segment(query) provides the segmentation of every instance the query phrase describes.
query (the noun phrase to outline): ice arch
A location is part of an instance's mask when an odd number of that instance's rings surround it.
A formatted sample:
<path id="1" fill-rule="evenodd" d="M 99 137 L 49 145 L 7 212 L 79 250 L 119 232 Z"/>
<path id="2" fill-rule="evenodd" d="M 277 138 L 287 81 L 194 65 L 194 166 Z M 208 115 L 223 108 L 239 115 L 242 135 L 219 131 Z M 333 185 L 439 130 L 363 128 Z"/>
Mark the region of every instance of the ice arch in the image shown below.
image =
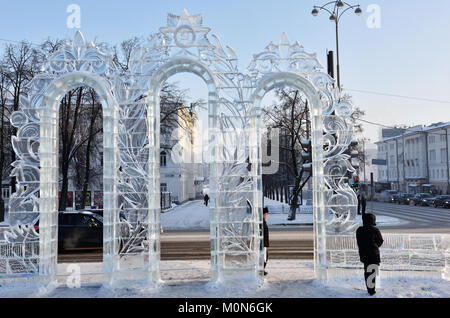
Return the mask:
<path id="1" fill-rule="evenodd" d="M 261 108 L 261 103 L 265 95 L 272 90 L 277 88 L 290 87 L 298 89 L 305 94 L 310 104 L 312 117 L 311 119 L 312 127 L 312 141 L 313 149 L 312 153 L 313 161 L 313 175 L 312 179 L 313 187 L 314 232 L 315 260 L 315 265 L 316 273 L 320 276 L 325 274 L 326 267 L 326 231 L 325 214 L 326 210 L 324 205 L 325 193 L 323 177 L 324 172 L 323 169 L 323 123 L 322 104 L 316 88 L 309 80 L 295 73 L 289 72 L 280 72 L 276 73 L 272 73 L 263 77 L 259 82 L 254 94 L 253 99 L 254 110 L 258 115 L 257 127 L 262 127 Z M 261 140 L 257 140 L 259 146 Z M 257 133 L 258 137 L 262 133 Z M 260 255 L 261 259 L 265 256 Z M 262 216 L 260 216 L 262 223 Z"/>
<path id="2" fill-rule="evenodd" d="M 262 206 L 254 205 L 251 217 L 247 214 L 247 199 L 252 199 L 257 191 L 258 176 L 248 171 L 250 147 L 248 137 L 251 107 L 249 103 L 243 100 L 243 96 L 250 93 L 243 75 L 238 71 L 236 54 L 230 47 L 224 48 L 217 36 L 208 34 L 210 29 L 203 26 L 201 15 L 191 16 L 185 11 L 181 16 L 169 15 L 167 27 L 160 28 L 160 32 L 152 37 L 145 48 L 138 48 L 132 55 L 130 72 L 126 75 L 134 82 L 128 89 L 133 89 L 133 96 L 146 96 L 145 103 L 147 104 L 149 133 L 149 216 L 148 221 L 151 232 L 149 255 L 150 280 L 155 283 L 159 281 L 159 214 L 160 210 L 159 203 L 160 190 L 159 181 L 159 91 L 161 86 L 170 76 L 182 72 L 189 72 L 197 75 L 205 81 L 208 89 L 209 116 L 210 192 L 211 271 L 213 280 L 223 282 L 241 277 L 254 282 L 257 275 L 259 233 L 257 227 L 257 216 Z"/>
<path id="3" fill-rule="evenodd" d="M 147 101 L 148 107 L 149 133 L 151 152 L 149 163 L 149 183 L 150 209 L 152 233 L 155 233 L 155 244 L 160 245 L 159 231 L 160 225 L 160 164 L 158 155 L 160 152 L 160 93 L 162 85 L 172 76 L 179 73 L 188 72 L 198 75 L 206 83 L 208 91 L 208 110 L 210 122 L 213 126 L 209 131 L 210 146 L 214 144 L 214 136 L 217 114 L 216 104 L 217 100 L 217 86 L 214 76 L 208 68 L 201 62 L 191 57 L 176 57 L 159 67 L 153 75 L 149 87 Z M 216 211 L 216 203 L 215 199 L 217 194 L 213 191 L 211 195 L 210 220 L 211 248 L 211 272 L 213 277 L 217 277 L 218 273 L 217 262 L 217 244 L 216 235 L 217 231 L 215 219 Z M 159 252 L 150 254 L 150 264 L 159 264 L 160 257 Z M 211 189 L 217 189 L 217 180 L 214 175 L 214 169 L 211 169 Z M 152 276 L 159 277 L 159 267 L 156 265 Z M 210 154 L 213 159 L 214 156 L 214 149 L 210 149 Z"/>
<path id="4" fill-rule="evenodd" d="M 104 270 L 108 283 L 132 279 L 154 284 L 160 283 L 159 261 L 160 257 L 159 112 L 159 94 L 161 85 L 172 75 L 182 72 L 195 73 L 206 82 L 209 93 L 209 117 L 211 204 L 211 264 L 213 281 L 247 287 L 263 281 L 262 233 L 261 122 L 260 101 L 269 90 L 286 85 L 297 87 L 305 93 L 312 104 L 314 176 L 315 259 L 318 276 L 324 279 L 327 262 L 326 238 L 329 234 L 350 232 L 355 228 L 356 196 L 345 182 L 345 174 L 351 169 L 348 156 L 343 154 L 353 137 L 353 127 L 348 119 L 353 111 L 351 103 L 334 88 L 334 81 L 326 74 L 314 54 L 309 54 L 297 43 L 291 44 L 284 33 L 278 44 L 270 43 L 263 52 L 255 55 L 246 73 L 239 72 L 236 53 L 231 47 L 223 46 L 219 38 L 204 26 L 201 15 L 191 16 L 185 11 L 179 16 L 169 14 L 166 26 L 151 38 L 145 47 L 140 47 L 132 53 L 129 70 L 124 74 L 118 71 L 110 57 L 103 53 L 93 43 L 87 44 L 79 31 L 71 44 L 67 44 L 45 61 L 42 73 L 31 82 L 28 95 L 21 98 L 21 109 L 12 116 L 12 122 L 19 134 L 12 140 L 18 159 L 14 164 L 14 174 L 18 181 L 18 190 L 10 199 L 10 213 L 14 221 L 5 242 L 15 252 L 10 258 L 1 256 L 0 271 L 3 263 L 7 275 L 40 275 L 53 280 L 56 266 L 57 197 L 56 168 L 55 142 L 57 117 L 57 101 L 68 90 L 83 85 L 93 87 L 103 100 L 105 121 L 105 189 Z M 32 226 L 32 221 L 39 213 L 43 218 L 43 232 L 37 235 Z M 252 205 L 251 214 L 247 213 L 247 201 Z M 119 210 L 127 217 L 124 222 L 119 216 Z"/>
<path id="5" fill-rule="evenodd" d="M 58 179 L 59 101 L 68 91 L 83 86 L 93 88 L 99 96 L 103 106 L 104 152 L 104 257 L 105 272 L 111 267 L 116 243 L 112 234 L 113 220 L 117 212 L 117 196 L 118 144 L 117 140 L 119 107 L 113 92 L 111 77 L 116 71 L 112 59 L 105 55 L 92 43 L 87 44 L 79 31 L 71 43 L 66 43 L 45 61 L 42 67 L 42 73 L 35 77 L 28 87 L 28 94 L 21 96 L 20 109 L 12 115 L 11 124 L 19 130 L 16 136 L 12 140 L 17 157 L 12 174 L 17 177 L 17 191 L 11 196 L 9 213 L 10 217 L 10 229 L 5 235 L 7 244 L 12 247 L 14 258 L 6 261 L 5 271 L 9 276 L 34 274 L 40 276 L 43 281 L 53 281 L 56 275 L 58 228 Z M 39 234 L 34 230 L 33 223 L 39 216 Z"/>
<path id="6" fill-rule="evenodd" d="M 118 150 L 117 136 L 118 132 L 118 105 L 110 90 L 108 82 L 98 75 L 86 72 L 74 72 L 63 75 L 52 81 L 44 93 L 43 103 L 39 108 L 40 130 L 40 196 L 39 200 L 40 218 L 40 253 L 39 274 L 53 279 L 56 273 L 57 255 L 58 225 L 58 186 L 59 128 L 59 100 L 69 91 L 82 86 L 86 86 L 95 90 L 102 102 L 103 110 L 103 136 L 104 158 L 103 162 L 104 168 L 103 176 L 104 198 L 104 263 L 108 268 L 113 252 L 114 239 L 109 234 L 114 223 L 114 217 L 118 212 L 117 199 L 117 171 L 119 166 L 117 154 Z"/>

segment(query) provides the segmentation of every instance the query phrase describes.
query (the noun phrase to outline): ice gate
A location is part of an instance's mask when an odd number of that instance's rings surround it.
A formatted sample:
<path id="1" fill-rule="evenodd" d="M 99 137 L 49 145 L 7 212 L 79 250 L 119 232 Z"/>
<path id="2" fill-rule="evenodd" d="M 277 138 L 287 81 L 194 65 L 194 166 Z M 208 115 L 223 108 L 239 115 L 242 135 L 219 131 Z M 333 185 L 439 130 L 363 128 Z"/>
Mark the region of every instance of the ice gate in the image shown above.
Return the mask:
<path id="1" fill-rule="evenodd" d="M 286 35 L 282 35 L 278 43 L 271 42 L 261 53 L 255 55 L 246 72 L 240 72 L 237 66 L 237 56 L 232 48 L 223 46 L 219 38 L 204 26 L 202 15 L 190 16 L 185 9 L 181 16 L 169 14 L 166 25 L 143 46 L 132 53 L 129 70 L 124 74 L 119 71 L 111 58 L 92 43 L 86 43 L 81 33 L 77 31 L 72 43 L 67 43 L 43 63 L 41 73 L 30 82 L 28 95 L 21 97 L 20 110 L 13 114 L 11 122 L 19 131 L 12 141 L 18 159 L 14 164 L 13 174 L 17 179 L 17 191 L 11 196 L 9 211 L 10 228 L 1 242 L 0 276 L 9 279 L 28 277 L 44 282 L 54 281 L 56 277 L 58 228 L 58 102 L 68 91 L 81 86 L 92 87 L 102 99 L 104 122 L 104 227 L 103 269 L 106 283 L 114 284 L 133 279 L 157 284 L 160 279 L 160 116 L 159 94 L 162 84 L 172 75 L 182 72 L 194 73 L 204 80 L 208 89 L 210 160 L 210 195 L 211 271 L 213 280 L 222 283 L 233 282 L 247 288 L 249 282 L 262 283 L 264 259 L 260 227 L 262 222 L 261 102 L 266 93 L 276 88 L 287 86 L 297 88 L 305 94 L 311 106 L 313 164 L 314 258 L 317 278 L 326 279 L 334 264 L 349 265 L 349 259 L 344 246 L 354 244 L 350 235 L 356 229 L 356 195 L 345 181 L 347 172 L 354 171 L 345 152 L 353 138 L 353 128 L 350 120 L 353 110 L 351 103 L 334 86 L 334 80 L 325 73 L 315 54 L 308 53 L 298 42 L 290 43 Z M 38 216 L 40 220 L 39 233 L 34 230 L 33 224 Z M 247 215 L 247 200 L 252 203 L 252 215 Z"/>

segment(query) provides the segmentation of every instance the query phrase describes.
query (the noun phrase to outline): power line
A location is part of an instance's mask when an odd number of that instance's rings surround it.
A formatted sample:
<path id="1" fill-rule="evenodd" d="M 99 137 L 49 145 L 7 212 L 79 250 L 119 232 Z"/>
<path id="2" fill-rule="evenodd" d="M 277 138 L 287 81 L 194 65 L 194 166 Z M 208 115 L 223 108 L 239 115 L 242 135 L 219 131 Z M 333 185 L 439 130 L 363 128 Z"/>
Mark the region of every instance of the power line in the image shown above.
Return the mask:
<path id="1" fill-rule="evenodd" d="M 356 120 L 373 125 L 374 125 L 390 129 L 397 129 L 411 132 L 418 133 L 426 133 L 429 135 L 434 135 L 445 136 L 446 134 L 437 133 L 421 131 L 408 128 L 402 128 L 389 126 L 382 124 L 376 123 L 362 119 L 356 119 Z"/>
<path id="2" fill-rule="evenodd" d="M 392 97 L 399 98 L 414 100 L 429 102 L 435 103 L 450 104 L 450 101 L 436 100 L 427 98 L 415 97 L 401 95 L 385 93 L 371 91 L 363 90 L 350 89 L 346 89 L 346 90 L 355 92 L 371 94 L 375 95 L 386 96 Z"/>

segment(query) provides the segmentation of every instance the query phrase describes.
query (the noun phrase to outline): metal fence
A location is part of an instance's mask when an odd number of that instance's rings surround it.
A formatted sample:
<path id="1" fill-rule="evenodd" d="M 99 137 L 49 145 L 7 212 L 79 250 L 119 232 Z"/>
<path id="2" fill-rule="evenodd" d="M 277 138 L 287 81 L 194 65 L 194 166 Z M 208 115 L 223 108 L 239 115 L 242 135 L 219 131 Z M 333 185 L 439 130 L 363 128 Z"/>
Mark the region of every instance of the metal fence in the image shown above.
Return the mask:
<path id="1" fill-rule="evenodd" d="M 162 211 L 170 209 L 172 205 L 171 204 L 171 193 L 167 192 L 161 192 L 161 209 Z"/>

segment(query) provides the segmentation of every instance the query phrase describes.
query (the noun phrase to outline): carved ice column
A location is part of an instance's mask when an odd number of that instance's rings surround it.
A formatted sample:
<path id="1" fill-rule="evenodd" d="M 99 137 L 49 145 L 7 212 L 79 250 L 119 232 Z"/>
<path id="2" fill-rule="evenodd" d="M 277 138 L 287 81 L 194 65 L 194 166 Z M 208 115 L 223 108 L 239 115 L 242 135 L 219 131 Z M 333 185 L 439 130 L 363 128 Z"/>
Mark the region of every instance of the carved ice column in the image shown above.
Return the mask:
<path id="1" fill-rule="evenodd" d="M 40 196 L 39 200 L 40 216 L 39 222 L 40 244 L 40 255 L 39 274 L 46 277 L 50 281 L 54 281 L 56 277 L 58 226 L 58 171 L 59 165 L 57 148 L 59 144 L 59 113 L 56 102 L 50 99 L 44 98 L 43 107 L 39 109 L 40 127 L 40 149 L 39 153 L 40 159 Z"/>

